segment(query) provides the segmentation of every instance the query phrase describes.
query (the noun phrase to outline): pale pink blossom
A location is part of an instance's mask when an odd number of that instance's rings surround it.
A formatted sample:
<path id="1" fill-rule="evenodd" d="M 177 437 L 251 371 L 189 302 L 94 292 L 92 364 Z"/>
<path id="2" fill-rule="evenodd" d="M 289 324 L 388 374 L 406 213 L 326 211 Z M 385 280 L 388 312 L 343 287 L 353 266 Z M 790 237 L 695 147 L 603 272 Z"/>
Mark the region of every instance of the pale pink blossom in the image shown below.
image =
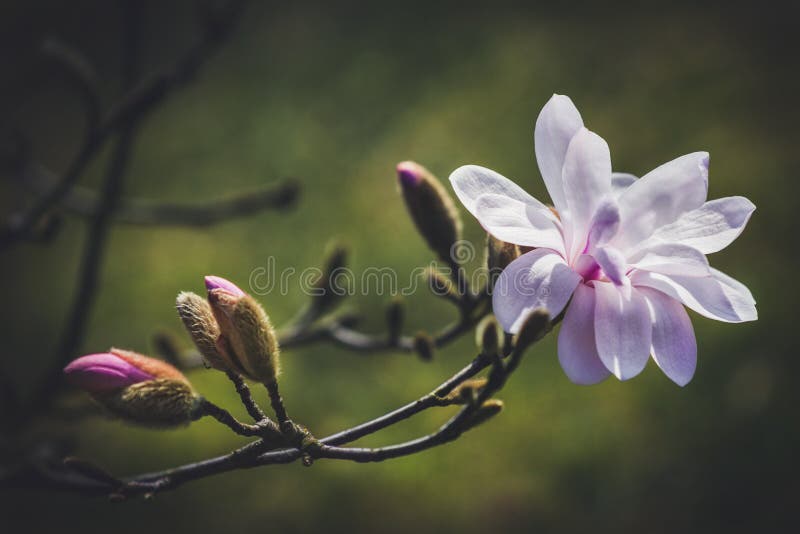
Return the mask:
<path id="1" fill-rule="evenodd" d="M 688 154 L 664 164 L 639 179 L 629 174 L 613 173 L 608 145 L 601 137 L 585 128 L 581 116 L 568 96 L 554 95 L 541 111 L 535 126 L 535 152 L 539 167 L 557 214 L 511 181 L 490 169 L 471 165 L 460 167 L 449 177 L 459 199 L 489 233 L 504 241 L 535 248 L 510 264 L 499 277 L 492 294 L 495 317 L 507 332 L 515 333 L 532 309 L 544 308 L 554 317 L 566 309 L 558 339 L 558 358 L 566 374 L 576 384 L 594 384 L 613 374 L 622 381 L 640 374 L 651 356 L 668 377 L 680 385 L 688 384 L 696 370 L 697 348 L 693 329 L 684 305 L 707 317 L 726 322 L 752 321 L 758 318 L 752 293 L 741 283 L 710 267 L 705 255 L 725 248 L 741 233 L 756 206 L 742 196 L 707 201 L 709 155 L 705 151 Z"/>

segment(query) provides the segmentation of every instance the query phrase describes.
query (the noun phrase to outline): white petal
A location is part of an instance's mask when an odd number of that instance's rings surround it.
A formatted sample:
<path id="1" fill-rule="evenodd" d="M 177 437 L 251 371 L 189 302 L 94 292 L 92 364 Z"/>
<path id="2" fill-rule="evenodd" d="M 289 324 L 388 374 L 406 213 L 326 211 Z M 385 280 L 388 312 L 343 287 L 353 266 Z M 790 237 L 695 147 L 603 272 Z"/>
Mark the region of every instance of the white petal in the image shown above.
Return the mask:
<path id="1" fill-rule="evenodd" d="M 589 231 L 590 224 L 597 208 L 611 192 L 611 161 L 608 145 L 601 137 L 582 127 L 571 141 L 565 157 L 563 171 L 563 183 L 565 198 L 568 206 L 566 219 L 564 225 L 569 257 L 573 258 L 584 249 Z"/>
<path id="2" fill-rule="evenodd" d="M 613 172 L 611 178 L 611 186 L 613 195 L 617 197 L 620 195 L 638 179 L 634 174 Z"/>
<path id="3" fill-rule="evenodd" d="M 475 207 L 478 198 L 486 194 L 495 194 L 504 196 L 550 211 L 546 206 L 526 192 L 516 184 L 498 173 L 487 168 L 475 165 L 465 165 L 452 172 L 449 179 L 457 196 L 469 212 L 476 216 Z M 550 213 L 552 220 L 558 219 Z"/>
<path id="4" fill-rule="evenodd" d="M 577 384 L 586 385 L 596 384 L 608 377 L 610 373 L 600 359 L 596 347 L 594 328 L 594 322 L 595 304 L 594 289 L 584 284 L 579 284 L 575 290 L 574 294 L 565 314 L 558 338 L 558 358 L 563 370 L 571 381 Z"/>
<path id="5" fill-rule="evenodd" d="M 746 198 L 742 197 L 726 197 L 707 202 L 701 207 L 686 213 L 673 223 L 660 228 L 653 234 L 653 238 L 665 242 L 682 243 L 693 247 L 706 254 L 716 252 L 726 247 L 738 237 L 745 227 L 755 209 L 755 205 Z"/>
<path id="6" fill-rule="evenodd" d="M 658 291 L 646 287 L 639 290 L 645 297 L 649 303 L 653 321 L 652 344 L 653 357 L 657 364 L 668 377 L 680 386 L 685 386 L 692 378 L 695 372 L 697 359 L 697 346 L 693 328 L 689 317 L 682 304 Z"/>
<path id="7" fill-rule="evenodd" d="M 476 201 L 475 216 L 486 231 L 502 241 L 524 246 L 550 248 L 564 255 L 564 244 L 561 230 L 557 224 L 550 216 L 552 212 L 547 208 L 542 208 L 505 196 L 491 194 L 482 196 Z"/>
<path id="8" fill-rule="evenodd" d="M 506 332 L 516 333 L 530 312 L 538 308 L 545 308 L 552 318 L 557 316 L 563 309 L 581 278 L 567 265 L 559 254 L 547 249 L 536 249 L 515 259 L 499 276 L 493 290 L 493 307 L 496 318 Z"/>
<path id="9" fill-rule="evenodd" d="M 703 316 L 720 321 L 736 323 L 757 320 L 757 313 L 752 295 L 745 285 L 710 267 L 711 275 L 706 277 L 692 277 L 663 274 L 636 270 L 631 275 L 631 280 L 634 286 L 644 286 L 656 289 L 677 300 Z"/>
<path id="10" fill-rule="evenodd" d="M 583 121 L 577 109 L 569 97 L 561 95 L 553 95 L 541 111 L 536 122 L 534 137 L 536 158 L 543 178 L 554 205 L 560 214 L 567 209 L 562 182 L 562 171 L 565 157 L 570 141 L 583 125 Z"/>
<path id="11" fill-rule="evenodd" d="M 620 248 L 625 249 L 637 244 L 653 234 L 656 229 L 673 222 L 686 212 L 699 208 L 705 202 L 707 194 L 708 162 L 708 152 L 698 152 L 680 157 L 657 168 L 632 184 L 618 199 L 622 217 L 622 227 L 615 241 Z"/>
<path id="12" fill-rule="evenodd" d="M 656 272 L 668 275 L 695 276 L 703 277 L 711 274 L 709 263 L 704 254 L 693 247 L 681 244 L 669 243 L 655 243 L 642 248 L 637 248 L 635 253 L 628 257 L 632 267 L 643 270 Z"/>
<path id="13" fill-rule="evenodd" d="M 637 375 L 644 369 L 649 358 L 651 344 L 652 324 L 649 308 L 643 296 L 633 286 L 621 287 L 605 282 L 595 282 L 595 336 L 599 357 L 606 367 L 621 380 L 627 380 Z"/>

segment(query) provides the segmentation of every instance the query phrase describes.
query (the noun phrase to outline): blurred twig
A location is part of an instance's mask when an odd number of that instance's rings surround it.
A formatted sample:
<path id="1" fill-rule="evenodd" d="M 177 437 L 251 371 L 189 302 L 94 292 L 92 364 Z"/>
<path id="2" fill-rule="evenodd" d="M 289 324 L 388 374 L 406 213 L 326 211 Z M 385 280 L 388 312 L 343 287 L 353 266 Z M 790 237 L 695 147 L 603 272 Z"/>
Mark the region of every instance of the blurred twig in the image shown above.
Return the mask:
<path id="1" fill-rule="evenodd" d="M 283 209 L 291 207 L 299 197 L 300 183 L 293 179 L 286 179 L 249 192 L 239 193 L 230 197 L 195 203 L 176 203 L 134 198 L 122 198 L 113 216 L 113 223 L 136 225 L 180 226 L 203 227 L 238 218 L 249 216 L 269 208 Z M 74 214 L 90 218 L 95 216 L 102 203 L 97 192 L 75 185 L 58 204 Z M 21 173 L 19 182 L 34 193 L 41 194 L 51 189 L 58 179 L 51 171 L 38 164 L 31 164 Z"/>
<path id="2" fill-rule="evenodd" d="M 244 6 L 244 1 L 230 1 L 224 12 L 226 19 L 217 20 L 212 17 L 206 22 L 202 37 L 166 70 L 150 75 L 132 85 L 131 89 L 106 114 L 94 129 L 90 129 L 83 144 L 64 173 L 49 191 L 40 196 L 30 208 L 11 217 L 6 228 L 0 235 L 0 250 L 27 236 L 43 215 L 50 209 L 62 201 L 89 164 L 114 133 L 125 127 L 132 121 L 139 121 L 173 91 L 191 81 L 198 70 L 210 56 L 229 36 Z"/>

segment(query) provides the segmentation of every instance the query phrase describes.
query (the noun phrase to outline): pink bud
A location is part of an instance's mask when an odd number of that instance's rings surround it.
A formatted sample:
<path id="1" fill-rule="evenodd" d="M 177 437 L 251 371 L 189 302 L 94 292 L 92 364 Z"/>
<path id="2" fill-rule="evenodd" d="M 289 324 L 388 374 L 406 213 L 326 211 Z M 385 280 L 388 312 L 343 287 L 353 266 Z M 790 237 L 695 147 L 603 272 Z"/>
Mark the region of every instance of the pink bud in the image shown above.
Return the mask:
<path id="1" fill-rule="evenodd" d="M 233 296 L 240 297 L 244 296 L 246 294 L 240 288 L 231 282 L 223 278 L 215 276 L 205 276 L 205 283 L 208 293 L 214 290 L 222 290 L 229 293 Z"/>
<path id="2" fill-rule="evenodd" d="M 398 178 L 402 186 L 407 187 L 416 187 L 422 181 L 425 171 L 421 166 L 414 162 L 410 161 L 405 161 L 398 164 L 396 168 L 397 170 Z"/>
<path id="3" fill-rule="evenodd" d="M 144 371 L 122 358 L 112 353 L 100 353 L 83 356 L 70 363 L 64 370 L 65 375 L 70 383 L 91 393 L 101 393 L 121 389 L 136 383 L 153 380 L 154 376 Z"/>

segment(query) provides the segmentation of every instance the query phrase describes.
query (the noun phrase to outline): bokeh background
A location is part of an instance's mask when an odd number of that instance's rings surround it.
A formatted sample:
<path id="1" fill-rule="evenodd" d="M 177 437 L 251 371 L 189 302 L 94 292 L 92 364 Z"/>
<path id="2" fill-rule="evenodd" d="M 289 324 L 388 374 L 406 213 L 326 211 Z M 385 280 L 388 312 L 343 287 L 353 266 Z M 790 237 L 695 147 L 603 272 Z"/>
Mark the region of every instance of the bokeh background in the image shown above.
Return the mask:
<path id="1" fill-rule="evenodd" d="M 305 186 L 296 210 L 265 213 L 203 230 L 115 227 L 83 352 L 98 352 L 112 345 L 147 351 L 154 331 L 182 332 L 172 306 L 178 290 L 202 290 L 202 276 L 212 272 L 243 283 L 273 255 L 279 268 L 317 266 L 329 239 L 341 239 L 353 246 L 353 269 L 390 266 L 403 275 L 431 258 L 411 225 L 395 187 L 394 164 L 408 158 L 422 163 L 443 178 L 462 163 L 481 163 L 515 179 L 540 199 L 547 198 L 533 157 L 532 128 L 539 110 L 554 91 L 572 96 L 589 127 L 608 139 L 615 169 L 640 174 L 679 155 L 701 149 L 711 152 L 710 198 L 745 194 L 759 207 L 746 231 L 731 248 L 711 256 L 712 264 L 748 285 L 758 301 L 760 321 L 736 326 L 693 316 L 700 353 L 697 375 L 685 389 L 675 386 L 652 364 L 631 382 L 579 387 L 567 381 L 556 361 L 554 335 L 535 350 L 500 395 L 508 406 L 501 416 L 454 443 L 411 457 L 370 465 L 322 460 L 308 470 L 298 464 L 232 473 L 196 482 L 156 498 L 119 504 L 60 493 L 12 490 L 0 491 L 0 530 L 92 532 L 192 531 L 479 532 L 790 532 L 797 526 L 798 473 L 796 277 L 798 75 L 793 13 L 779 5 L 633 2 L 620 6 L 573 3 L 476 4 L 424 2 L 323 4 L 253 2 L 233 39 L 203 70 L 197 81 L 168 100 L 144 123 L 136 146 L 125 194 L 168 200 L 211 199 L 291 175 Z M 56 36 L 83 49 L 102 75 L 104 96 L 111 102 L 119 91 L 119 6 L 114 2 L 34 1 L 0 5 L 0 125 L 20 127 L 32 139 L 35 156 L 61 170 L 81 140 L 82 116 L 79 98 L 38 52 L 43 37 Z M 285 352 L 282 389 L 292 415 L 320 435 L 369 419 L 424 393 L 473 357 L 474 341 L 469 335 L 427 363 L 403 354 L 358 355 L 323 344 Z M 2 253 L 1 361 L 16 383 L 29 393 L 48 366 L 73 290 L 85 222 L 71 217 L 50 245 L 25 244 Z M 42 421 L 35 432 L 73 435 L 81 455 L 122 474 L 173 466 L 228 451 L 241 441 L 213 421 L 202 420 L 185 430 L 157 433 L 95 418 L 80 422 Z M 192 2 L 146 2 L 144 67 L 150 71 L 171 62 L 197 33 Z M 408 332 L 443 325 L 454 311 L 422 290 L 408 299 Z M 386 444 L 429 432 L 450 414 L 432 411 L 360 442 L 364 445 Z M 240 413 L 235 393 L 221 374 L 200 369 L 189 376 L 205 395 Z M 306 301 L 297 285 L 286 295 L 270 294 L 261 299 L 275 321 L 283 324 Z M 386 297 L 373 294 L 353 298 L 349 305 L 366 313 L 365 327 L 378 330 Z M 0 182 L 0 209 L 5 216 L 31 199 L 5 179 Z M 465 214 L 466 235 L 479 245 L 483 238 L 479 226 Z M 81 183 L 92 187 L 102 175 L 102 157 Z"/>

